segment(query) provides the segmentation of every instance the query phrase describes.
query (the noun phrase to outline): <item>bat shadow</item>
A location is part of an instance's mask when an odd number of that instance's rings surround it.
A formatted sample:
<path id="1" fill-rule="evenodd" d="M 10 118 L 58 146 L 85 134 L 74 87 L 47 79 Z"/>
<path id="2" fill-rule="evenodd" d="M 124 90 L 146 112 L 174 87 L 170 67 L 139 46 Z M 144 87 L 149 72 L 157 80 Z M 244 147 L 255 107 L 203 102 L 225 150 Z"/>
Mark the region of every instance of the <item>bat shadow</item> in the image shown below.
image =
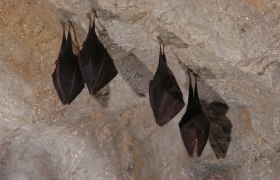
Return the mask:
<path id="1" fill-rule="evenodd" d="M 113 58 L 119 73 L 128 84 L 131 89 L 140 97 L 145 97 L 148 92 L 149 82 L 152 78 L 153 77 L 153 73 L 149 70 L 143 62 L 138 59 L 136 55 L 131 52 L 126 51 L 112 40 L 108 34 L 105 28 L 102 28 L 102 30 L 98 29 L 99 38 Z M 109 95 L 109 92 L 105 94 Z M 102 103 L 105 104 L 107 103 Z"/>
<path id="2" fill-rule="evenodd" d="M 199 94 L 202 107 L 210 122 L 209 139 L 209 143 L 217 158 L 223 158 L 226 156 L 229 146 L 231 140 L 231 136 L 232 124 L 230 120 L 226 115 L 226 114 L 229 109 L 228 105 L 226 103 L 218 93 L 211 87 L 201 78 L 199 78 L 198 81 Z M 195 71 L 193 72 L 198 72 L 199 75 L 204 75 L 201 77 L 213 78 L 215 77 L 210 69 L 197 67 L 190 67 Z M 188 67 L 178 58 L 179 63 L 185 71 L 187 77 L 187 71 Z M 184 85 L 187 86 L 188 82 Z"/>
<path id="3" fill-rule="evenodd" d="M 226 114 L 228 110 L 228 105 L 223 102 L 217 101 L 210 102 L 210 103 L 204 100 L 201 100 L 201 103 L 204 110 L 210 122 L 209 141 L 212 148 L 217 158 L 223 158 L 226 156 L 229 146 L 231 138 L 231 134 L 232 124 L 226 115 Z"/>

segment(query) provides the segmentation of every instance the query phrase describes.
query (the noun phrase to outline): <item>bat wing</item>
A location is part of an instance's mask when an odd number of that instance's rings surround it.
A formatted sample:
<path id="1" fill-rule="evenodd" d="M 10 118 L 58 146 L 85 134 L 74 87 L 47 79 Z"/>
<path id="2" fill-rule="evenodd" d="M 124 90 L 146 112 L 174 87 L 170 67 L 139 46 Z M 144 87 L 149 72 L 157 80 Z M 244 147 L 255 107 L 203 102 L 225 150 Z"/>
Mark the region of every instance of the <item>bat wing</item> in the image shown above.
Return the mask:
<path id="1" fill-rule="evenodd" d="M 197 87 L 197 79 L 196 77 L 195 82 L 194 97 L 192 101 L 192 109 L 191 107 L 192 115 L 192 120 L 194 124 L 195 124 L 197 128 L 206 130 L 207 128 L 209 132 L 209 129 L 210 125 L 209 121 L 202 108 L 199 97 Z M 208 135 L 207 136 L 208 138 Z"/>
<path id="2" fill-rule="evenodd" d="M 191 112 L 193 108 L 193 106 L 192 108 L 194 100 L 193 89 L 191 79 L 190 73 L 189 75 L 188 73 L 189 77 L 189 87 L 188 102 L 185 114 L 183 115 L 182 119 L 179 123 L 179 126 L 180 128 L 189 121 L 190 121 L 193 116 L 193 114 Z"/>
<path id="3" fill-rule="evenodd" d="M 179 126 L 182 139 L 186 149 L 187 149 L 189 155 L 193 157 L 193 153 L 196 146 L 197 149 L 196 150 L 197 156 L 201 156 L 202 153 L 205 146 L 207 142 L 209 133 L 209 129 L 210 125 L 207 119 L 200 119 L 205 116 L 200 114 L 188 120 L 182 119 Z M 202 128 L 198 127 L 200 126 L 204 127 Z M 185 121 L 185 123 L 183 122 L 182 121 Z M 200 123 L 197 122 L 200 121 Z M 198 123 L 199 125 L 199 126 L 197 125 Z"/>
<path id="4" fill-rule="evenodd" d="M 172 119 L 175 115 L 179 113 L 180 111 L 184 106 L 185 105 L 183 100 L 182 93 L 172 72 L 168 67 L 165 61 L 165 56 L 164 54 L 160 54 L 160 56 L 158 68 L 153 80 L 150 81 L 149 86 L 149 94 L 150 102 L 156 122 L 159 126 L 163 126 Z"/>
<path id="5" fill-rule="evenodd" d="M 198 142 L 197 147 L 197 156 L 201 156 L 202 153 L 207 143 L 208 138 L 209 134 L 209 131 L 210 123 L 208 127 L 203 129 L 199 129 L 199 131 L 197 133 L 197 140 Z"/>
<path id="6" fill-rule="evenodd" d="M 194 112 L 195 116 L 192 116 L 191 122 L 192 120 L 193 122 L 197 128 L 201 129 L 205 129 L 209 128 L 210 124 L 208 119 L 204 112 L 203 111 L 199 111 L 199 112 L 195 113 Z"/>
<path id="7" fill-rule="evenodd" d="M 89 28 L 89 31 L 86 39 L 83 45 L 83 47 L 78 56 L 79 58 L 79 63 L 82 75 L 85 82 L 89 90 L 90 94 L 94 94 L 99 90 L 109 83 L 118 73 L 113 60 L 103 45 L 98 38 L 96 33 L 95 32 L 95 26 L 93 23 L 93 27 Z"/>
<path id="8" fill-rule="evenodd" d="M 70 104 L 82 90 L 84 87 L 84 83 L 79 67 L 78 60 L 77 56 L 73 53 L 72 44 L 72 39 L 71 34 L 69 29 L 67 40 L 65 40 L 63 36 L 63 38 L 61 48 L 58 59 L 56 62 L 56 66 L 54 71 L 52 75 L 53 83 L 57 92 L 58 95 L 63 105 L 64 104 Z"/>
<path id="9" fill-rule="evenodd" d="M 191 121 L 194 125 L 197 131 L 196 137 L 197 139 L 197 156 L 201 156 L 202 153 L 204 148 L 206 145 L 208 138 L 209 134 L 210 124 L 207 117 L 206 116 L 202 111 L 201 113 L 191 119 Z"/>
<path id="10" fill-rule="evenodd" d="M 163 83 L 156 82 L 150 81 L 149 93 L 150 99 L 150 103 L 153 110 L 154 116 L 158 125 L 163 126 L 172 119 L 175 115 L 179 113 L 180 111 L 184 106 L 184 102 L 182 98 L 179 93 L 174 90 L 174 87 L 167 86 Z"/>
<path id="11" fill-rule="evenodd" d="M 194 124 L 190 121 L 180 127 L 180 131 L 183 142 L 186 149 L 189 155 L 190 156 L 191 156 L 192 158 L 196 143 L 197 131 Z"/>

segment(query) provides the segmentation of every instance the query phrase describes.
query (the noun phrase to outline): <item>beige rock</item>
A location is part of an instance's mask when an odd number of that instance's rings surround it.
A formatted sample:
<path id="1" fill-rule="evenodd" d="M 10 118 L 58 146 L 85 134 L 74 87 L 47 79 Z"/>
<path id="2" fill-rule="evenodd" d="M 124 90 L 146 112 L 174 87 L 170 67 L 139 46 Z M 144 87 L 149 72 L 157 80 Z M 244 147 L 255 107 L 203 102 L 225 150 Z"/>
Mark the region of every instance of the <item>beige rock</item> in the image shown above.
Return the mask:
<path id="1" fill-rule="evenodd" d="M 209 1 L 197 0 L 99 0 L 93 1 L 81 0 L 21 0 L 1 0 L 0 5 L 0 173 L 0 179 L 224 179 L 278 179 L 279 175 L 280 142 L 279 138 L 280 130 L 280 25 L 279 2 L 270 0 L 213 0 Z M 70 106 L 62 106 L 52 84 L 51 74 L 59 52 L 62 30 L 59 22 L 71 19 L 76 28 L 80 45 L 85 38 L 88 27 L 86 15 L 92 7 L 96 7 L 99 19 L 97 24 L 99 37 L 115 60 L 119 75 L 95 97 L 90 96 L 86 87 Z M 162 129 L 155 124 L 149 103 L 148 84 L 157 68 L 159 47 L 157 39 L 158 34 L 166 44 L 167 63 L 174 73 L 187 101 L 187 87 L 188 83 L 185 71 L 186 64 L 200 75 L 199 92 L 205 109 L 211 121 L 211 126 L 209 140 L 201 157 L 189 158 L 183 145 L 177 125 L 185 111 L 185 108 L 168 124 Z M 171 49 L 176 53 L 180 61 L 176 57 Z"/>

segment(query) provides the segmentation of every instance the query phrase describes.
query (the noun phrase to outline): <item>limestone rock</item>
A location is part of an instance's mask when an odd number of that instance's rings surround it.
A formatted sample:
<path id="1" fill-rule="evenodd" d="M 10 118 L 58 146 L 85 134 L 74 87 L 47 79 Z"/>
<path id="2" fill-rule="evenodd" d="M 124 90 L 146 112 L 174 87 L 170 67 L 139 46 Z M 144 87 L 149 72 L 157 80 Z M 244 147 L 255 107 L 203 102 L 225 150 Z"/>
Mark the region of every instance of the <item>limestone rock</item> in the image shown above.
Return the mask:
<path id="1" fill-rule="evenodd" d="M 15 1 L 1 0 L 0 8 L 0 179 L 225 179 L 278 179 L 280 158 L 280 34 L 280 2 L 269 0 L 213 0 L 209 1 L 197 0 L 94 0 L 48 0 L 29 0 Z M 63 106 L 57 96 L 52 83 L 51 74 L 55 66 L 54 63 L 58 55 L 62 32 L 60 21 L 72 20 L 76 28 L 80 45 L 84 41 L 88 27 L 86 15 L 92 7 L 96 8 L 99 19 L 97 26 L 99 37 L 113 57 L 120 74 L 95 97 L 90 96 L 86 88 L 69 106 Z M 156 36 L 161 36 L 166 44 L 167 63 L 174 73 L 187 101 L 187 88 L 186 64 L 201 76 L 199 82 L 200 96 L 211 123 L 209 140 L 200 158 L 189 158 L 180 136 L 178 124 L 185 110 L 184 108 L 169 124 L 161 128 L 155 124 L 148 98 L 148 84 L 157 68 L 159 47 Z M 171 49 L 175 52 L 179 59 L 174 54 Z"/>

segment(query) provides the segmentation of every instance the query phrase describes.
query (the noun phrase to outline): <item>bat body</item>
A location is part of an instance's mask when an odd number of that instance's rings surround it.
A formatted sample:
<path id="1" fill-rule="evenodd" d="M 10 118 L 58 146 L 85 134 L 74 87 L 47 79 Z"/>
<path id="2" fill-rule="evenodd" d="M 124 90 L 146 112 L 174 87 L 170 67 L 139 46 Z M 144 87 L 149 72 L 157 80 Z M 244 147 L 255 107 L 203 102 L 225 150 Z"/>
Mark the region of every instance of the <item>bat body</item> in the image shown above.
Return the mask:
<path id="1" fill-rule="evenodd" d="M 113 60 L 103 45 L 100 41 L 95 31 L 95 19 L 96 15 L 94 14 L 93 22 L 90 16 L 89 31 L 87 37 L 85 41 L 81 50 L 78 55 L 79 60 L 79 64 L 84 81 L 89 90 L 89 93 L 93 95 L 99 90 L 109 83 L 118 73 Z"/>
<path id="2" fill-rule="evenodd" d="M 163 126 L 173 118 L 177 114 L 178 114 L 185 104 L 184 103 L 181 90 L 172 72 L 167 65 L 166 59 L 164 51 L 163 43 L 161 41 L 161 45 L 159 57 L 159 62 L 157 70 L 153 78 L 149 84 L 149 96 L 150 102 L 156 122 L 159 126 Z"/>
<path id="3" fill-rule="evenodd" d="M 196 147 L 196 152 L 197 156 L 201 156 L 203 150 L 207 142 L 209 133 L 210 124 L 207 117 L 203 111 L 202 107 L 201 106 L 198 94 L 197 85 L 197 77 L 195 77 L 195 88 L 193 93 L 193 91 L 190 72 L 188 72 L 190 82 L 189 85 L 189 92 L 188 103 L 186 112 L 183 117 L 179 124 L 180 131 L 183 142 L 188 152 L 189 156 L 193 156 Z"/>
<path id="4" fill-rule="evenodd" d="M 63 105 L 64 104 L 70 104 L 82 90 L 84 87 L 84 81 L 82 77 L 82 75 L 79 68 L 78 58 L 77 57 L 74 53 L 72 47 L 72 39 L 70 31 L 70 26 L 67 38 L 66 40 L 65 33 L 65 27 L 63 27 L 63 34 L 60 52 L 59 51 L 59 56 L 55 63 L 56 65 L 54 72 L 52 74 L 53 83 L 57 92 L 58 95 Z"/>

